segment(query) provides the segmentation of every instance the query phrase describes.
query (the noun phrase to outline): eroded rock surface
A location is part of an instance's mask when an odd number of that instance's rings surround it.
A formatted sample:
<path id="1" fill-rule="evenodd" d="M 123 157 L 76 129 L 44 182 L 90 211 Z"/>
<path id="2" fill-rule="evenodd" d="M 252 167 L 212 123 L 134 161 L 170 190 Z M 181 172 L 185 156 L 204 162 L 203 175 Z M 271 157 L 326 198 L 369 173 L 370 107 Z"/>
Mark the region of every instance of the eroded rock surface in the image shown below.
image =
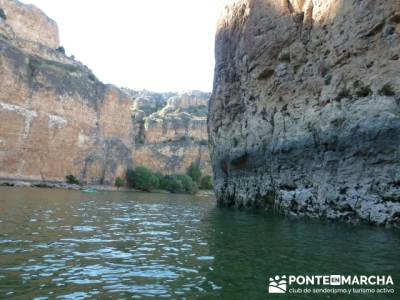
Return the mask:
<path id="1" fill-rule="evenodd" d="M 132 164 L 133 143 L 131 138 L 133 129 L 130 117 L 131 99 L 116 88 L 100 83 L 87 68 L 74 62 L 66 64 L 56 60 L 48 60 L 15 47 L 12 41 L 0 36 L 0 177 L 6 177 L 37 180 L 63 180 L 67 174 L 74 174 L 84 181 L 108 184 L 112 183 L 115 176 L 123 176 L 125 167 Z"/>
<path id="2" fill-rule="evenodd" d="M 197 91 L 192 91 L 178 94 L 173 93 L 161 94 L 145 92 L 129 92 L 133 98 L 132 115 L 134 124 L 135 148 L 135 163 L 164 173 L 185 173 L 188 167 L 193 163 L 199 164 L 201 169 L 204 174 L 211 174 L 211 170 L 208 146 L 207 124 L 206 119 L 210 94 Z"/>
<path id="3" fill-rule="evenodd" d="M 113 184 L 115 176 L 123 176 L 127 167 L 132 165 L 133 148 L 134 144 L 132 140 L 133 128 L 130 118 L 131 98 L 114 86 L 101 84 L 87 67 L 56 50 L 58 46 L 58 33 L 56 24 L 35 7 L 14 1 L 1 0 L 0 6 L 5 13 L 6 19 L 0 18 L 0 173 L 0 177 L 25 180 L 64 181 L 67 174 L 74 174 L 83 182 L 92 183 Z"/>
<path id="4" fill-rule="evenodd" d="M 59 36 L 57 23 L 45 15 L 40 9 L 33 5 L 27 5 L 15 0 L 0 0 L 0 7 L 5 13 L 7 25 L 11 27 L 15 38 L 17 37 L 26 41 L 32 41 L 54 49 L 59 47 Z"/>
<path id="5" fill-rule="evenodd" d="M 213 94 L 211 98 L 208 124 L 210 137 L 212 162 L 215 176 L 215 188 L 220 205 L 243 207 L 273 207 L 289 214 L 356 221 L 361 220 L 377 224 L 400 225 L 400 0 L 297 0 L 232 0 L 225 6 L 219 22 L 216 40 L 216 62 Z"/>
<path id="6" fill-rule="evenodd" d="M 185 172 L 188 166 L 194 162 L 199 163 L 206 174 L 211 174 L 207 141 L 206 112 L 210 95 L 202 92 L 172 93 L 161 94 L 145 92 L 136 92 L 101 83 L 87 67 L 71 57 L 67 57 L 59 47 L 57 24 L 36 7 L 13 0 L 0 0 L 0 180 L 30 180 L 34 182 L 59 182 L 65 180 L 65 176 L 71 174 L 75 176 L 83 183 L 113 185 L 116 177 L 124 177 L 127 168 L 143 165 L 164 173 Z"/>

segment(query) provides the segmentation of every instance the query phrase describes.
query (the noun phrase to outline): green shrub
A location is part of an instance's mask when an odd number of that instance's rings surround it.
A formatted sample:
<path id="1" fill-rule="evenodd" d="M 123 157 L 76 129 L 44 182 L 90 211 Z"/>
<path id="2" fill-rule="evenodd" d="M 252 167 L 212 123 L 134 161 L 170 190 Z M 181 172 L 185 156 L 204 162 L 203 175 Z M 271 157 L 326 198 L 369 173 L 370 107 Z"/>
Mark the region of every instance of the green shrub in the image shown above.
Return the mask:
<path id="1" fill-rule="evenodd" d="M 196 194 L 198 190 L 198 188 L 197 183 L 192 180 L 192 178 L 187 175 L 179 174 L 175 174 L 171 175 L 167 175 L 162 177 L 160 184 L 160 188 L 161 188 L 173 193 L 179 193 Z"/>
<path id="2" fill-rule="evenodd" d="M 66 49 L 62 46 L 59 47 L 55 50 L 65 55 L 66 54 L 65 50 Z"/>
<path id="3" fill-rule="evenodd" d="M 366 86 L 362 86 L 356 89 L 356 94 L 357 96 L 363 98 L 361 97 L 366 97 L 372 94 L 372 89 L 371 91 L 370 87 Z"/>
<path id="4" fill-rule="evenodd" d="M 129 187 L 133 187 L 134 185 L 134 170 L 132 169 L 127 169 L 126 174 L 126 179 L 128 188 Z"/>
<path id="5" fill-rule="evenodd" d="M 179 181 L 181 181 L 183 188 L 183 193 L 192 194 L 196 194 L 198 191 L 198 186 L 196 182 L 192 180 L 192 178 L 187 175 L 176 175 Z"/>
<path id="6" fill-rule="evenodd" d="M 95 76 L 91 71 L 88 75 L 89 80 L 93 82 L 96 82 L 97 80 L 96 76 Z"/>
<path id="7" fill-rule="evenodd" d="M 187 112 L 190 114 L 198 116 L 205 116 L 207 115 L 207 111 L 208 109 L 207 105 L 198 105 L 196 106 L 192 106 L 187 108 Z"/>
<path id="8" fill-rule="evenodd" d="M 335 100 L 339 102 L 341 101 L 339 100 L 346 98 L 350 98 L 351 96 L 350 92 L 348 91 L 350 90 L 344 89 L 340 91 L 337 96 Z"/>
<path id="9" fill-rule="evenodd" d="M 202 177 L 200 185 L 200 188 L 204 190 L 209 190 L 213 189 L 213 186 L 212 177 L 207 175 L 207 176 Z"/>
<path id="10" fill-rule="evenodd" d="M 379 94 L 382 96 L 395 96 L 395 92 L 392 86 L 390 85 L 392 84 L 386 84 L 379 90 Z"/>
<path id="11" fill-rule="evenodd" d="M 208 146 L 208 140 L 204 140 L 206 139 L 202 140 L 199 140 L 198 144 L 202 146 Z"/>
<path id="12" fill-rule="evenodd" d="M 327 74 L 324 78 L 324 84 L 326 85 L 330 85 L 332 79 L 332 75 L 331 74 Z"/>
<path id="13" fill-rule="evenodd" d="M 72 175 L 68 175 L 64 178 L 66 178 L 66 182 L 69 184 L 75 184 L 79 185 L 79 181 L 78 180 L 75 176 Z"/>
<path id="14" fill-rule="evenodd" d="M 161 184 L 162 180 L 164 177 L 165 176 L 161 173 L 159 172 L 155 172 L 157 173 L 154 173 L 154 176 L 157 178 L 158 182 L 157 188 L 162 189 Z"/>
<path id="15" fill-rule="evenodd" d="M 182 193 L 184 189 L 183 186 L 182 182 L 178 179 L 177 175 L 166 175 L 161 179 L 160 186 L 161 189 L 164 189 L 173 193 Z"/>
<path id="16" fill-rule="evenodd" d="M 119 188 L 120 187 L 124 186 L 125 182 L 121 177 L 117 177 L 115 180 L 115 181 L 114 185 Z"/>
<path id="17" fill-rule="evenodd" d="M 202 175 L 198 164 L 194 163 L 192 163 L 187 170 L 187 175 L 191 177 L 194 182 L 199 183 Z"/>
<path id="18" fill-rule="evenodd" d="M 133 187 L 134 185 L 134 170 L 132 169 L 127 169 L 126 176 L 127 184 L 129 187 Z"/>
<path id="19" fill-rule="evenodd" d="M 148 169 L 144 167 L 138 167 L 134 170 L 130 169 L 126 173 L 128 185 L 135 188 L 146 191 L 150 191 L 154 189 L 163 189 L 173 193 L 177 193 L 196 194 L 198 190 L 198 185 L 190 176 L 182 174 L 163 175 L 159 172 L 155 173 Z"/>
<path id="20" fill-rule="evenodd" d="M 133 187 L 142 190 L 146 191 L 150 191 L 159 187 L 159 178 L 150 170 L 144 167 L 138 167 L 134 170 L 128 170 L 127 172 L 127 176 L 128 184 Z"/>
<path id="21" fill-rule="evenodd" d="M 1 19 L 6 20 L 7 18 L 5 12 L 1 7 L 0 9 L 0 18 L 3 18 Z"/>

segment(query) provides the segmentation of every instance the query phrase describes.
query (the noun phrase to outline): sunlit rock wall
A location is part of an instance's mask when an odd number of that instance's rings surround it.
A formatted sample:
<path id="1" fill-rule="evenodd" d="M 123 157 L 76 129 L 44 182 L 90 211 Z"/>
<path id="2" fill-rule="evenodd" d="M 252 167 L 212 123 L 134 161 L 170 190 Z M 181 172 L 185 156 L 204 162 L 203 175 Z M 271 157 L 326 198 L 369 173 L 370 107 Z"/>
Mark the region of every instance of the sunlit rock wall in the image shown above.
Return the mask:
<path id="1" fill-rule="evenodd" d="M 25 179 L 51 181 L 63 181 L 66 175 L 73 174 L 83 182 L 109 184 L 113 184 L 115 176 L 124 176 L 126 167 L 132 166 L 133 152 L 133 128 L 131 120 L 131 98 L 120 90 L 112 86 L 101 84 L 88 68 L 54 49 L 58 44 L 58 34 L 56 24 L 35 7 L 24 5 L 16 1 L 0 0 L 0 7 L 5 11 L 7 18 L 0 20 L 0 177 L 8 179 Z"/>
<path id="2" fill-rule="evenodd" d="M 206 117 L 210 94 L 197 91 L 161 94 L 145 92 L 136 92 L 102 84 L 87 67 L 60 51 L 57 24 L 36 7 L 11 0 L 0 0 L 0 7 L 5 14 L 5 18 L 0 17 L 0 180 L 64 181 L 66 175 L 73 174 L 83 183 L 112 184 L 117 176 L 124 177 L 128 168 L 142 165 L 163 173 L 184 173 L 191 163 L 199 164 L 204 174 L 211 174 L 210 162 L 208 149 Z"/>
<path id="3" fill-rule="evenodd" d="M 54 49 L 59 47 L 59 37 L 57 23 L 48 17 L 39 9 L 33 5 L 26 5 L 14 0 L 0 0 L 0 6 L 6 14 L 6 21 L 12 28 L 16 36 L 22 39 L 35 42 Z"/>
<path id="4" fill-rule="evenodd" d="M 211 170 L 208 146 L 208 138 L 206 118 L 210 94 L 197 91 L 191 91 L 178 94 L 157 94 L 145 92 L 139 93 L 131 96 L 134 98 L 132 114 L 134 124 L 135 140 L 135 163 L 163 173 L 185 173 L 188 167 L 193 163 L 198 164 L 204 174 L 211 175 Z"/>

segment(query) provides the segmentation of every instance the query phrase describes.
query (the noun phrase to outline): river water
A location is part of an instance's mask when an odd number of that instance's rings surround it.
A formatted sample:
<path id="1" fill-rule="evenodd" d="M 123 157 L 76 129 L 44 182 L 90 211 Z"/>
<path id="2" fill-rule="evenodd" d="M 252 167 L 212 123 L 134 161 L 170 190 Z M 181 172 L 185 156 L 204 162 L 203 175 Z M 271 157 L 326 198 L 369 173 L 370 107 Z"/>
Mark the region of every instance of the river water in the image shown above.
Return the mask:
<path id="1" fill-rule="evenodd" d="M 354 227 L 349 225 L 306 220 L 296 220 L 270 214 L 217 208 L 213 197 L 196 197 L 183 195 L 106 192 L 87 194 L 76 191 L 0 187 L 0 299 L 158 299 L 294 299 L 287 295 L 272 295 L 267 292 L 267 279 L 276 274 L 354 274 L 383 274 L 392 276 L 397 289 L 400 279 L 400 236 L 398 231 L 365 226 Z M 298 294 L 295 299 L 360 299 L 353 295 L 325 295 L 310 296 Z M 399 293 L 387 295 L 364 295 L 361 299 L 397 299 Z"/>

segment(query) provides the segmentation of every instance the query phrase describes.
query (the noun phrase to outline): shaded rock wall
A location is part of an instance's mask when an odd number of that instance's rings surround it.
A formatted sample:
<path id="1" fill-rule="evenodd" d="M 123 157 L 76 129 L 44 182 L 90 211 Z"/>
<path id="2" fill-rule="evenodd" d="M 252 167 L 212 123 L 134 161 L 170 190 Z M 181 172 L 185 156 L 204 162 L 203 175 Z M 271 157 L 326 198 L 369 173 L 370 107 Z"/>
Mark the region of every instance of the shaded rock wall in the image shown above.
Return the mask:
<path id="1" fill-rule="evenodd" d="M 399 224 L 400 210 L 400 0 L 307 0 L 303 1 L 273 0 L 232 0 L 224 7 L 218 26 L 216 41 L 216 61 L 213 93 L 211 99 L 208 123 L 211 147 L 211 156 L 215 179 L 215 188 L 220 205 L 241 207 L 274 207 L 289 214 L 356 221 L 360 220 L 380 224 Z"/>

